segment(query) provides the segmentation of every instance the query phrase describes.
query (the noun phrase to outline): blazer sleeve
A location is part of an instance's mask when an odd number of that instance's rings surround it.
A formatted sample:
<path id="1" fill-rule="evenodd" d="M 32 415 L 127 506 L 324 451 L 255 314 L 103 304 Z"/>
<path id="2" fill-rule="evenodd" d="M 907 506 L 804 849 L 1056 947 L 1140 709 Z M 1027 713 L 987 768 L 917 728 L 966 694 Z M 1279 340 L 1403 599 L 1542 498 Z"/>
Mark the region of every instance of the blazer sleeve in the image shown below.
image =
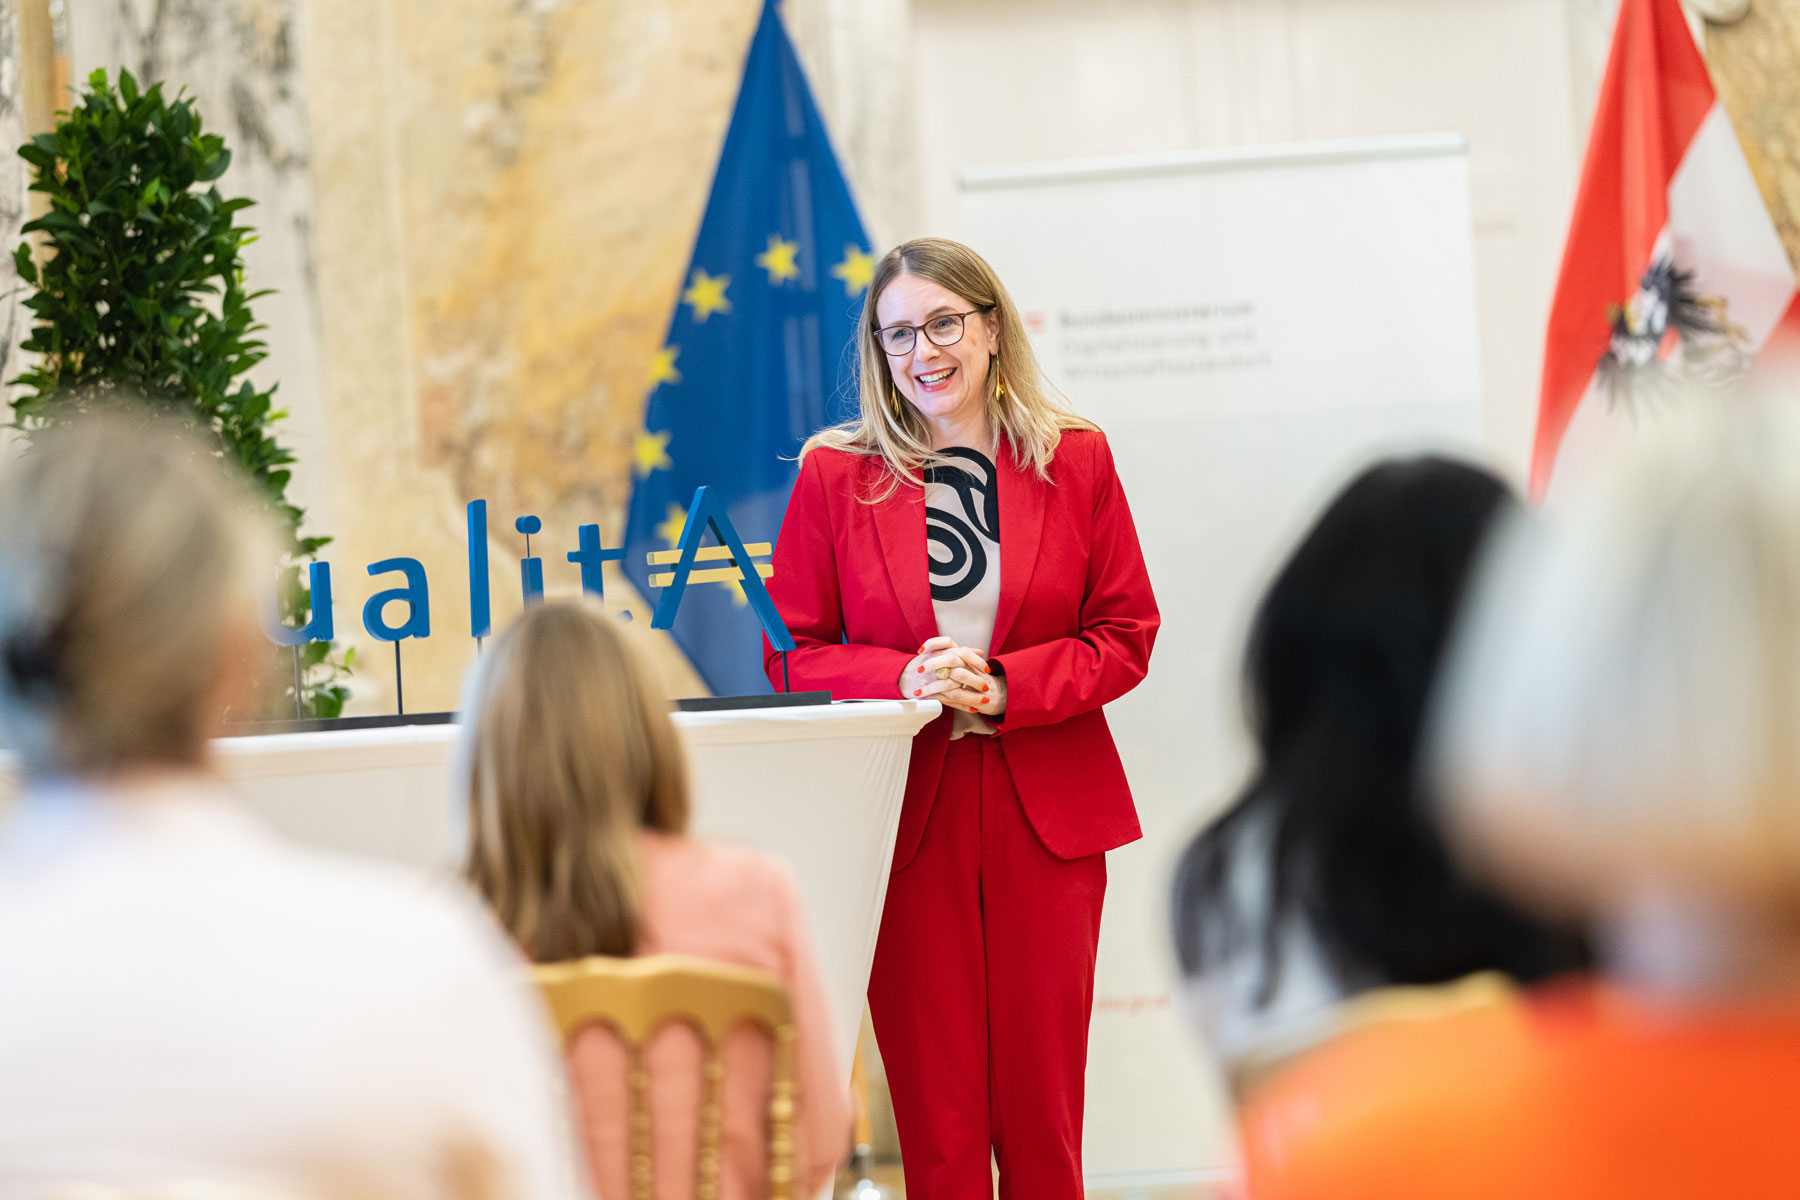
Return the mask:
<path id="1" fill-rule="evenodd" d="M 790 995 L 796 1034 L 796 1066 L 801 1095 L 796 1162 L 800 1196 L 816 1196 L 831 1179 L 846 1155 L 851 1135 L 850 1072 L 837 1058 L 836 1037 L 822 972 L 798 890 L 784 865 L 778 870 L 778 890 L 784 965 L 781 975 Z"/>
<path id="2" fill-rule="evenodd" d="M 1077 634 L 1006 652 L 991 659 L 1005 675 L 1008 705 L 998 724 L 1002 732 L 1056 723 L 1098 708 L 1127 693 L 1145 677 L 1160 618 L 1129 507 L 1105 438 L 1096 436 L 1092 468 L 1096 484 L 1090 548 Z"/>
<path id="3" fill-rule="evenodd" d="M 842 580 L 855 577 L 855 565 L 838 561 L 832 522 L 833 497 L 819 462 L 828 451 L 815 451 L 805 457 L 785 514 L 772 560 L 773 571 L 768 591 L 797 645 L 788 657 L 786 682 L 793 691 L 829 690 L 835 699 L 900 699 L 899 676 L 913 655 L 888 647 L 845 643 L 842 604 Z M 765 670 L 775 690 L 784 690 L 782 657 L 764 637 Z M 853 503 L 847 483 L 836 501 Z"/>

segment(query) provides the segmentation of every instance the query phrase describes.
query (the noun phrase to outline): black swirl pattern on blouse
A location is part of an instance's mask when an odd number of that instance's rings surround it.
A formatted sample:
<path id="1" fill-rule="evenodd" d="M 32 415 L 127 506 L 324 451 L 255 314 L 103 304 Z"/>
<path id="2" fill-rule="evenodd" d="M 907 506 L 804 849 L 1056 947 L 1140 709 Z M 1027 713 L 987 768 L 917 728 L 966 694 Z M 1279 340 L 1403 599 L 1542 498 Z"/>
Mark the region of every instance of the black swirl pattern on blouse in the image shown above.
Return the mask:
<path id="1" fill-rule="evenodd" d="M 951 447 L 940 452 L 958 463 L 932 466 L 924 471 L 924 481 L 949 487 L 961 511 L 927 506 L 926 517 L 931 594 L 934 601 L 951 602 L 967 596 L 983 581 L 990 567 L 983 539 L 998 544 L 998 503 L 994 463 L 980 452 L 964 447 Z M 941 547 L 946 557 L 941 558 L 931 547 Z"/>

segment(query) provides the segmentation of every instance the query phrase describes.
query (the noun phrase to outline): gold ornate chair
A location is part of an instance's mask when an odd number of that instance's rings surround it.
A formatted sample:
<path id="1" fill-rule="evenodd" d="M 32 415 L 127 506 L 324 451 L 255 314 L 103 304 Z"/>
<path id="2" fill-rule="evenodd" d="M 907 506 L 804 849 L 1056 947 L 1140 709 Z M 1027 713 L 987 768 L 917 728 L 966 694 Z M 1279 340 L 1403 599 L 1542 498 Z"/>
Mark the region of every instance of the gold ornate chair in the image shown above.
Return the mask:
<path id="1" fill-rule="evenodd" d="M 582 1028 L 599 1022 L 615 1029 L 629 1054 L 628 1113 L 631 1200 L 653 1200 L 653 1158 L 649 1076 L 644 1063 L 644 1050 L 657 1031 L 673 1021 L 687 1024 L 698 1033 L 704 1052 L 696 1200 L 718 1200 L 719 1190 L 723 1068 L 720 1053 L 726 1036 L 741 1024 L 752 1024 L 769 1033 L 775 1055 L 769 1104 L 769 1200 L 793 1200 L 797 1096 L 795 1036 L 789 997 L 779 978 L 767 972 L 672 954 L 626 959 L 597 957 L 532 967 L 534 980 L 546 1001 L 566 1047 Z"/>

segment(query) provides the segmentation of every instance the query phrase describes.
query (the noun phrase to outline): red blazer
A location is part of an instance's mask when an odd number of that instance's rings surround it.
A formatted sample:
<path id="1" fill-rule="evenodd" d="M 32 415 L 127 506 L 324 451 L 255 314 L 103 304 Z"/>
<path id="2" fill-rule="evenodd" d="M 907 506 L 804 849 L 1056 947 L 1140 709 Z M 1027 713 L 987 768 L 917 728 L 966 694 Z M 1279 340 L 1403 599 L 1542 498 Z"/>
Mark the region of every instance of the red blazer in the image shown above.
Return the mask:
<path id="1" fill-rule="evenodd" d="M 1125 774 L 1101 709 L 1144 679 L 1160 619 L 1128 506 L 1103 434 L 1070 430 L 1062 436 L 1048 483 L 1016 467 L 1007 449 L 996 455 L 1002 580 L 989 660 L 1006 678 L 1007 704 L 997 739 L 1026 813 L 1045 847 L 1066 860 L 1100 853 L 1137 839 L 1141 832 Z M 835 699 L 899 697 L 898 678 L 921 644 L 937 634 L 929 583 L 923 486 L 901 487 L 878 504 L 864 502 L 882 483 L 881 460 L 823 448 L 804 458 L 776 544 L 769 590 L 797 644 L 786 665 L 793 690 L 829 690 Z M 952 717 L 948 710 L 915 737 L 894 862 L 895 870 L 910 862 L 922 837 L 948 745 Z M 782 663 L 765 638 L 765 666 L 775 687 L 782 687 Z"/>

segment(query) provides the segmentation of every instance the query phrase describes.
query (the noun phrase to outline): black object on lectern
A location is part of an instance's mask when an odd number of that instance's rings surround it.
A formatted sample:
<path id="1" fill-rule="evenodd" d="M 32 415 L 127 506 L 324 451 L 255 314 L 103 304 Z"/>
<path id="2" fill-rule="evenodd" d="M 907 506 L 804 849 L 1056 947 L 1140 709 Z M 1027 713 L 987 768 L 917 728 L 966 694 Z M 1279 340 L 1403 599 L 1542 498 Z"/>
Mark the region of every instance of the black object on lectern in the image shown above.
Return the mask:
<path id="1" fill-rule="evenodd" d="M 293 733 L 390 728 L 405 726 L 453 724 L 458 720 L 455 712 L 428 712 L 358 717 L 285 720 L 234 723 L 225 726 L 224 735 L 230 737 Z M 676 710 L 686 712 L 711 712 L 811 706 L 832 703 L 829 691 L 718 697 L 695 697 L 678 699 L 673 703 Z"/>

